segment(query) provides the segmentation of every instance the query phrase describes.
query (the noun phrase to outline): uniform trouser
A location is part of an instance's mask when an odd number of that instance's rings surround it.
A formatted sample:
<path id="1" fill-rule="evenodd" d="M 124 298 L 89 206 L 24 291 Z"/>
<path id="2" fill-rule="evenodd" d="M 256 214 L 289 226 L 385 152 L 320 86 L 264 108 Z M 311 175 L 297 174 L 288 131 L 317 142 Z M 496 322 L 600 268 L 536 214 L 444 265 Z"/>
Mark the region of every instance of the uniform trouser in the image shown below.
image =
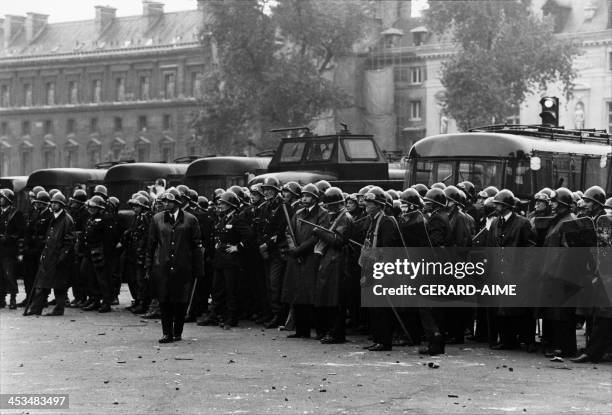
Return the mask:
<path id="1" fill-rule="evenodd" d="M 575 354 L 577 350 L 577 345 L 575 321 L 575 309 L 559 308 L 561 309 L 546 310 L 543 320 L 543 341 L 548 344 L 549 348 L 561 350 L 563 355 L 569 356 Z"/>
<path id="2" fill-rule="evenodd" d="M 151 295 L 150 282 L 145 278 L 146 272 L 144 265 L 136 264 L 135 270 L 136 288 L 136 298 L 143 304 L 148 305 L 151 300 Z"/>
<path id="3" fill-rule="evenodd" d="M 434 335 L 443 335 L 444 331 L 445 323 L 444 318 L 445 314 L 445 310 L 442 308 L 420 307 L 419 311 L 421 322 L 428 341 L 431 341 L 434 337 Z"/>
<path id="4" fill-rule="evenodd" d="M 35 288 L 34 294 L 28 311 L 36 313 L 40 313 L 44 307 L 47 300 L 49 294 L 51 290 L 47 288 Z M 53 290 L 56 302 L 54 309 L 55 310 L 60 312 L 64 312 L 66 299 L 67 295 L 67 290 L 65 286 L 60 288 L 54 288 Z"/>
<path id="5" fill-rule="evenodd" d="M 139 302 L 140 298 L 138 295 L 138 289 L 137 270 L 138 264 L 134 261 L 128 261 L 126 260 L 124 264 L 124 273 L 132 299 Z"/>
<path id="6" fill-rule="evenodd" d="M 309 337 L 313 323 L 313 305 L 309 304 L 294 304 L 293 307 L 293 319 L 294 317 L 296 335 L 305 337 Z"/>
<path id="7" fill-rule="evenodd" d="M 240 268 L 215 268 L 213 284 L 213 301 L 214 313 L 218 316 L 223 316 L 228 319 L 238 319 L 238 287 Z"/>
<path id="8" fill-rule="evenodd" d="M 123 252 L 114 249 L 112 256 L 110 260 L 112 292 L 113 293 L 112 298 L 113 299 L 119 296 L 121 288 L 123 273 Z"/>
<path id="9" fill-rule="evenodd" d="M 187 303 L 165 302 L 160 302 L 160 308 L 163 336 L 181 336 L 183 331 L 185 315 L 187 307 Z"/>
<path id="10" fill-rule="evenodd" d="M 505 345 L 516 346 L 520 344 L 520 343 L 531 344 L 535 343 L 535 319 L 529 309 L 518 308 L 509 311 L 517 314 L 513 315 L 504 315 L 498 316 L 500 343 Z"/>
<path id="11" fill-rule="evenodd" d="M 102 266 L 94 266 L 90 258 L 86 257 L 83 262 L 83 275 L 86 275 L 88 279 L 88 288 L 87 290 L 90 296 L 95 300 L 101 300 L 107 304 L 111 304 L 115 296 L 112 284 L 112 271 L 111 264 L 105 261 Z"/>
<path id="12" fill-rule="evenodd" d="M 38 269 L 40 256 L 41 252 L 32 252 L 24 256 L 24 265 L 23 269 L 24 271 L 23 275 L 24 279 L 24 285 L 25 291 L 27 296 L 30 296 L 33 288 L 36 275 Z"/>
<path id="13" fill-rule="evenodd" d="M 71 283 L 73 296 L 78 300 L 82 301 L 86 299 L 88 294 L 87 291 L 87 275 L 82 272 L 82 264 L 85 258 L 78 256 L 74 262 L 71 271 L 70 279 Z"/>
<path id="14" fill-rule="evenodd" d="M 265 278 L 265 282 L 269 311 L 274 317 L 283 318 L 282 313 L 283 308 L 281 300 L 281 296 L 286 263 L 286 262 L 277 255 L 272 255 L 264 262 Z"/>
<path id="15" fill-rule="evenodd" d="M 345 314 L 346 308 L 343 306 L 330 306 L 328 307 L 317 307 L 315 310 L 316 319 L 315 326 L 317 335 L 325 336 L 327 335 L 337 340 L 345 340 Z"/>
<path id="16" fill-rule="evenodd" d="M 381 344 L 391 347 L 393 339 L 394 317 L 391 308 L 385 307 L 376 307 L 374 308 L 369 308 L 370 328 L 373 338 L 374 343 Z"/>
<path id="17" fill-rule="evenodd" d="M 2 280 L 2 295 L 9 294 L 14 295 L 18 293 L 18 288 L 16 278 L 16 258 L 10 257 L 0 257 L 0 276 Z"/>
<path id="18" fill-rule="evenodd" d="M 593 320 L 593 327 L 585 352 L 587 354 L 594 360 L 600 360 L 608 349 L 612 346 L 612 318 L 595 316 Z"/>

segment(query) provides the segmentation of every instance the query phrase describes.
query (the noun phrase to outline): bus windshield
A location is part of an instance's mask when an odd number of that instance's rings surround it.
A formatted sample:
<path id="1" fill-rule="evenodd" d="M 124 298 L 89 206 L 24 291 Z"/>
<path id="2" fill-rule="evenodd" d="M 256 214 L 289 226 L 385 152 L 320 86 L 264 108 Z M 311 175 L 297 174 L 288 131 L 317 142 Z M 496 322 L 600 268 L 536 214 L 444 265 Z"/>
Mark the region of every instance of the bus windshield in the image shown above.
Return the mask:
<path id="1" fill-rule="evenodd" d="M 304 150 L 306 143 L 304 142 L 285 142 L 282 146 L 280 157 L 280 162 L 297 162 L 301 161 Z"/>

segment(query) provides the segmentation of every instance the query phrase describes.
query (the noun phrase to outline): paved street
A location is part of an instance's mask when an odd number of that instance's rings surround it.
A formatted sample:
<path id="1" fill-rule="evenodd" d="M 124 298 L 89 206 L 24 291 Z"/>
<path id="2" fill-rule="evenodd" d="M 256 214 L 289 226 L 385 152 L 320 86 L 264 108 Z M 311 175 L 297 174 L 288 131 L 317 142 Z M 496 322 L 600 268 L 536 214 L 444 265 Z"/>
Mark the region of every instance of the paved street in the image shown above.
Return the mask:
<path id="1" fill-rule="evenodd" d="M 159 321 L 143 320 L 122 309 L 129 301 L 124 291 L 121 305 L 111 315 L 68 309 L 64 317 L 21 317 L 22 310 L 0 309 L 1 345 L 1 393 L 69 393 L 71 414 L 184 414 L 219 413 L 320 414 L 363 413 L 438 414 L 545 413 L 612 414 L 612 367 L 611 363 L 595 365 L 551 362 L 542 356 L 517 352 L 494 352 L 480 345 L 449 346 L 445 356 L 438 358 L 420 357 L 414 347 L 396 348 L 393 352 L 367 353 L 360 348 L 368 341 L 362 336 L 350 336 L 351 342 L 343 345 L 324 346 L 313 340 L 287 340 L 285 332 L 244 325 L 230 331 L 186 324 L 183 342 L 166 345 L 156 343 L 162 332 Z M 3 413 L 39 414 L 45 411 L 3 411 Z M 439 363 L 439 368 L 429 368 L 428 362 Z"/>

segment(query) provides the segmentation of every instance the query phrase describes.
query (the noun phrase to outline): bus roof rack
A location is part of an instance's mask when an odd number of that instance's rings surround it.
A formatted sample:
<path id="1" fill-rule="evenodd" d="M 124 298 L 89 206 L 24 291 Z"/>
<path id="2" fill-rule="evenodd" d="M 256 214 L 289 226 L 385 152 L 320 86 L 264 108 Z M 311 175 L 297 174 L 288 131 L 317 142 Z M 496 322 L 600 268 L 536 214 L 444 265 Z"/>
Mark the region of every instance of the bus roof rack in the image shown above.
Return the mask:
<path id="1" fill-rule="evenodd" d="M 266 149 L 268 150 L 264 150 L 255 154 L 255 156 L 260 157 L 272 157 L 275 155 L 276 151 L 276 149 Z"/>
<path id="2" fill-rule="evenodd" d="M 539 125 L 498 124 L 473 128 L 468 132 L 494 132 L 528 136 L 541 138 L 545 138 L 553 140 L 568 140 L 582 142 L 588 142 L 612 144 L 612 135 L 607 133 L 606 129 L 588 129 L 570 130 L 563 127 L 551 127 Z"/>
<path id="3" fill-rule="evenodd" d="M 303 137 L 301 136 L 309 137 L 313 135 L 312 132 L 308 126 L 300 126 L 298 127 L 292 127 L 272 129 L 271 128 L 270 132 L 288 132 L 287 137 Z M 298 133 L 301 131 L 305 131 L 304 132 L 303 134 Z"/>
<path id="4" fill-rule="evenodd" d="M 186 155 L 188 156 L 184 156 L 176 158 L 173 161 L 173 163 L 190 163 L 198 159 L 202 158 L 202 156 L 198 155 Z"/>
<path id="5" fill-rule="evenodd" d="M 136 161 L 133 159 L 120 159 L 122 160 L 108 161 L 100 162 L 95 164 L 94 167 L 98 169 L 107 169 L 116 165 L 122 164 L 133 163 Z"/>

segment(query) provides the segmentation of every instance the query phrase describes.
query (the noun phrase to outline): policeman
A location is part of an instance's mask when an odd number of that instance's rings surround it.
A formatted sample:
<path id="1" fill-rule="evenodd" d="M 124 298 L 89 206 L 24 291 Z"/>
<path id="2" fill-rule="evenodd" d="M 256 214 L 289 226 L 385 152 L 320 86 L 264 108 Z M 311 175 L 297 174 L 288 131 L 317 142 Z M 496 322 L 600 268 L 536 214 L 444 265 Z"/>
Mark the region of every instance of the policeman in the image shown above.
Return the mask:
<path id="1" fill-rule="evenodd" d="M 335 187 L 331 187 L 325 191 L 323 198 L 324 206 L 329 212 L 328 222 L 331 223 L 326 232 L 316 227 L 312 232 L 319 240 L 314 252 L 322 256 L 316 279 L 315 292 L 315 309 L 317 317 L 316 327 L 317 335 L 322 344 L 335 344 L 345 342 L 345 324 L 347 277 L 346 260 L 348 237 L 350 230 L 350 224 L 352 220 L 345 208 L 344 198 L 341 189 Z"/>
<path id="2" fill-rule="evenodd" d="M 314 235 L 312 226 L 300 221 L 300 219 L 325 227 L 329 226 L 329 218 L 326 210 L 319 205 L 320 194 L 318 188 L 313 184 L 307 184 L 302 189 L 302 208 L 295 213 L 287 227 L 286 235 L 288 246 L 286 253 L 288 257 L 281 297 L 282 301 L 293 307 L 293 315 L 296 330 L 295 334 L 289 335 L 288 338 L 310 338 L 310 333 L 313 321 L 313 314 L 314 294 L 317 271 L 321 255 L 315 255 L 314 248 L 318 238 Z"/>
<path id="3" fill-rule="evenodd" d="M 69 272 L 73 262 L 74 236 L 74 222 L 66 210 L 66 198 L 61 192 L 57 192 L 51 199 L 50 203 L 52 212 L 52 217 L 48 226 L 44 243 L 44 248 L 40 256 L 40 264 L 37 271 L 34 296 L 29 307 L 24 311 L 24 315 L 40 315 L 49 292 L 53 288 L 56 304 L 52 311 L 48 312 L 46 316 L 59 316 L 64 314 L 65 303 Z"/>
<path id="4" fill-rule="evenodd" d="M 403 246 L 400 231 L 396 222 L 394 219 L 384 214 L 384 210 L 387 203 L 387 199 L 383 190 L 378 187 L 372 187 L 364 196 L 365 209 L 370 218 L 370 225 L 367 231 L 360 261 L 362 263 L 364 257 L 375 248 L 390 247 L 399 247 Z M 364 347 L 370 351 L 388 351 L 392 349 L 394 318 L 391 309 L 386 307 L 379 307 L 369 309 L 370 327 L 374 344 Z M 368 275 L 362 278 L 362 284 L 366 284 Z"/>
<path id="5" fill-rule="evenodd" d="M 235 193 L 228 191 L 220 196 L 218 202 L 219 206 L 220 218 L 215 227 L 215 254 L 213 260 L 214 273 L 213 286 L 213 309 L 211 313 L 211 318 L 222 318 L 222 325 L 227 329 L 238 325 L 238 285 L 240 271 L 242 266 L 241 257 L 246 249 L 246 245 L 253 236 L 252 231 L 244 220 L 238 213 L 241 202 Z"/>
<path id="6" fill-rule="evenodd" d="M 582 199 L 586 205 L 584 207 L 586 215 L 596 221 L 598 217 L 605 214 L 604 208 L 606 201 L 606 194 L 604 190 L 599 186 L 593 186 L 586 190 Z"/>
<path id="7" fill-rule="evenodd" d="M 125 256 L 126 260 L 125 265 L 125 273 L 128 279 L 128 286 L 135 301 L 134 305 L 128 308 L 133 314 L 141 314 L 146 312 L 150 302 L 150 291 L 148 286 L 148 282 L 145 278 L 146 271 L 145 267 L 146 253 L 148 246 L 148 238 L 151 216 L 149 202 L 145 196 L 138 194 L 128 202 L 134 213 L 134 217 L 130 226 L 125 232 L 124 243 Z"/>
<path id="8" fill-rule="evenodd" d="M 176 189 L 170 188 L 163 197 L 166 211 L 154 214 L 149 231 L 149 247 L 147 251 L 146 267 L 160 305 L 163 337 L 158 342 L 165 343 L 182 340 L 183 327 L 193 279 L 201 273 L 201 252 L 200 229 L 196 218 L 191 214 L 180 209 L 181 204 L 180 195 Z"/>
<path id="9" fill-rule="evenodd" d="M 198 196 L 194 213 L 198 221 L 200 227 L 201 239 L 204 252 L 202 274 L 198 277 L 197 284 L 192 305 L 191 314 L 186 317 L 186 321 L 192 321 L 194 317 L 200 323 L 205 320 L 204 314 L 208 312 L 208 301 L 210 297 L 213 277 L 212 259 L 214 254 L 214 235 L 215 221 L 216 217 L 211 213 L 208 199 L 204 196 Z"/>
<path id="10" fill-rule="evenodd" d="M 427 191 L 423 199 L 425 205 L 424 210 L 428 217 L 426 226 L 428 238 L 428 243 L 433 247 L 445 247 L 453 244 L 452 232 L 448 214 L 446 210 L 447 200 L 446 196 L 443 190 L 438 187 L 433 187 Z M 445 342 L 444 335 L 445 331 L 444 310 L 439 308 L 420 307 L 419 310 L 422 326 L 426 334 L 428 346 L 419 349 L 419 353 L 433 355 L 443 354 L 445 350 Z"/>
<path id="11" fill-rule="evenodd" d="M 296 181 L 291 181 L 284 184 L 281 189 L 282 198 L 291 216 L 298 210 L 300 206 L 301 194 L 301 187 Z"/>
<path id="12" fill-rule="evenodd" d="M 287 224 L 285 213 L 289 216 L 289 210 L 279 194 L 281 190 L 279 181 L 274 177 L 267 177 L 262 184 L 261 188 L 265 198 L 265 202 L 262 207 L 263 228 L 258 243 L 260 251 L 264 259 L 265 280 L 267 304 L 266 311 L 268 319 L 264 322 L 266 328 L 275 328 L 284 323 L 286 317 L 284 308 L 281 302 L 281 293 L 286 265 L 286 261 L 281 254 L 281 249 L 286 248 L 285 231 Z M 295 190 L 287 187 L 286 193 L 293 195 Z"/>
<path id="13" fill-rule="evenodd" d="M 85 256 L 85 249 L 83 241 L 83 237 L 89 213 L 85 204 L 87 200 L 87 195 L 85 191 L 81 189 L 76 189 L 69 201 L 69 213 L 74 222 L 75 242 L 75 252 L 73 264 L 70 276 L 71 276 L 70 284 L 72 287 L 72 293 L 74 297 L 70 307 L 76 307 L 81 308 L 87 304 L 87 276 L 80 273 L 82 260 Z"/>
<path id="14" fill-rule="evenodd" d="M 112 311 L 111 307 L 114 297 L 114 292 L 112 284 L 112 265 L 111 258 L 114 246 L 114 236 L 115 230 L 112 223 L 104 213 L 106 206 L 101 196 L 97 195 L 89 199 L 86 204 L 89 214 L 83 237 L 85 256 L 83 263 L 82 275 L 87 275 L 89 279 L 88 284 L 89 302 L 82 309 L 86 311 L 97 310 L 101 313 Z"/>
<path id="15" fill-rule="evenodd" d="M 23 241 L 25 229 L 25 219 L 23 213 L 14 207 L 14 194 L 12 190 L 5 188 L 0 190 L 0 275 L 2 283 L 1 289 L 0 308 L 6 306 L 5 296 L 6 292 L 10 294 L 10 300 L 9 309 L 17 309 L 16 298 L 18 288 L 16 278 L 16 264 L 23 259 Z"/>
<path id="16" fill-rule="evenodd" d="M 113 253 L 111 257 L 112 267 L 112 283 L 114 296 L 111 305 L 118 305 L 119 303 L 118 297 L 120 292 L 123 277 L 124 263 L 123 247 L 121 243 L 121 238 L 125 231 L 124 221 L 121 221 L 119 215 L 119 208 L 120 202 L 118 198 L 110 195 L 107 202 L 106 214 L 108 219 L 113 224 Z"/>
<path id="17" fill-rule="evenodd" d="M 34 281 L 39 264 L 40 257 L 45 244 L 47 229 L 53 217 L 51 210 L 49 209 L 50 199 L 49 194 L 43 190 L 38 193 L 32 204 L 36 213 L 29 216 L 26 224 L 25 241 L 24 266 L 24 282 L 27 298 L 18 305 L 25 306 L 31 297 Z"/>

